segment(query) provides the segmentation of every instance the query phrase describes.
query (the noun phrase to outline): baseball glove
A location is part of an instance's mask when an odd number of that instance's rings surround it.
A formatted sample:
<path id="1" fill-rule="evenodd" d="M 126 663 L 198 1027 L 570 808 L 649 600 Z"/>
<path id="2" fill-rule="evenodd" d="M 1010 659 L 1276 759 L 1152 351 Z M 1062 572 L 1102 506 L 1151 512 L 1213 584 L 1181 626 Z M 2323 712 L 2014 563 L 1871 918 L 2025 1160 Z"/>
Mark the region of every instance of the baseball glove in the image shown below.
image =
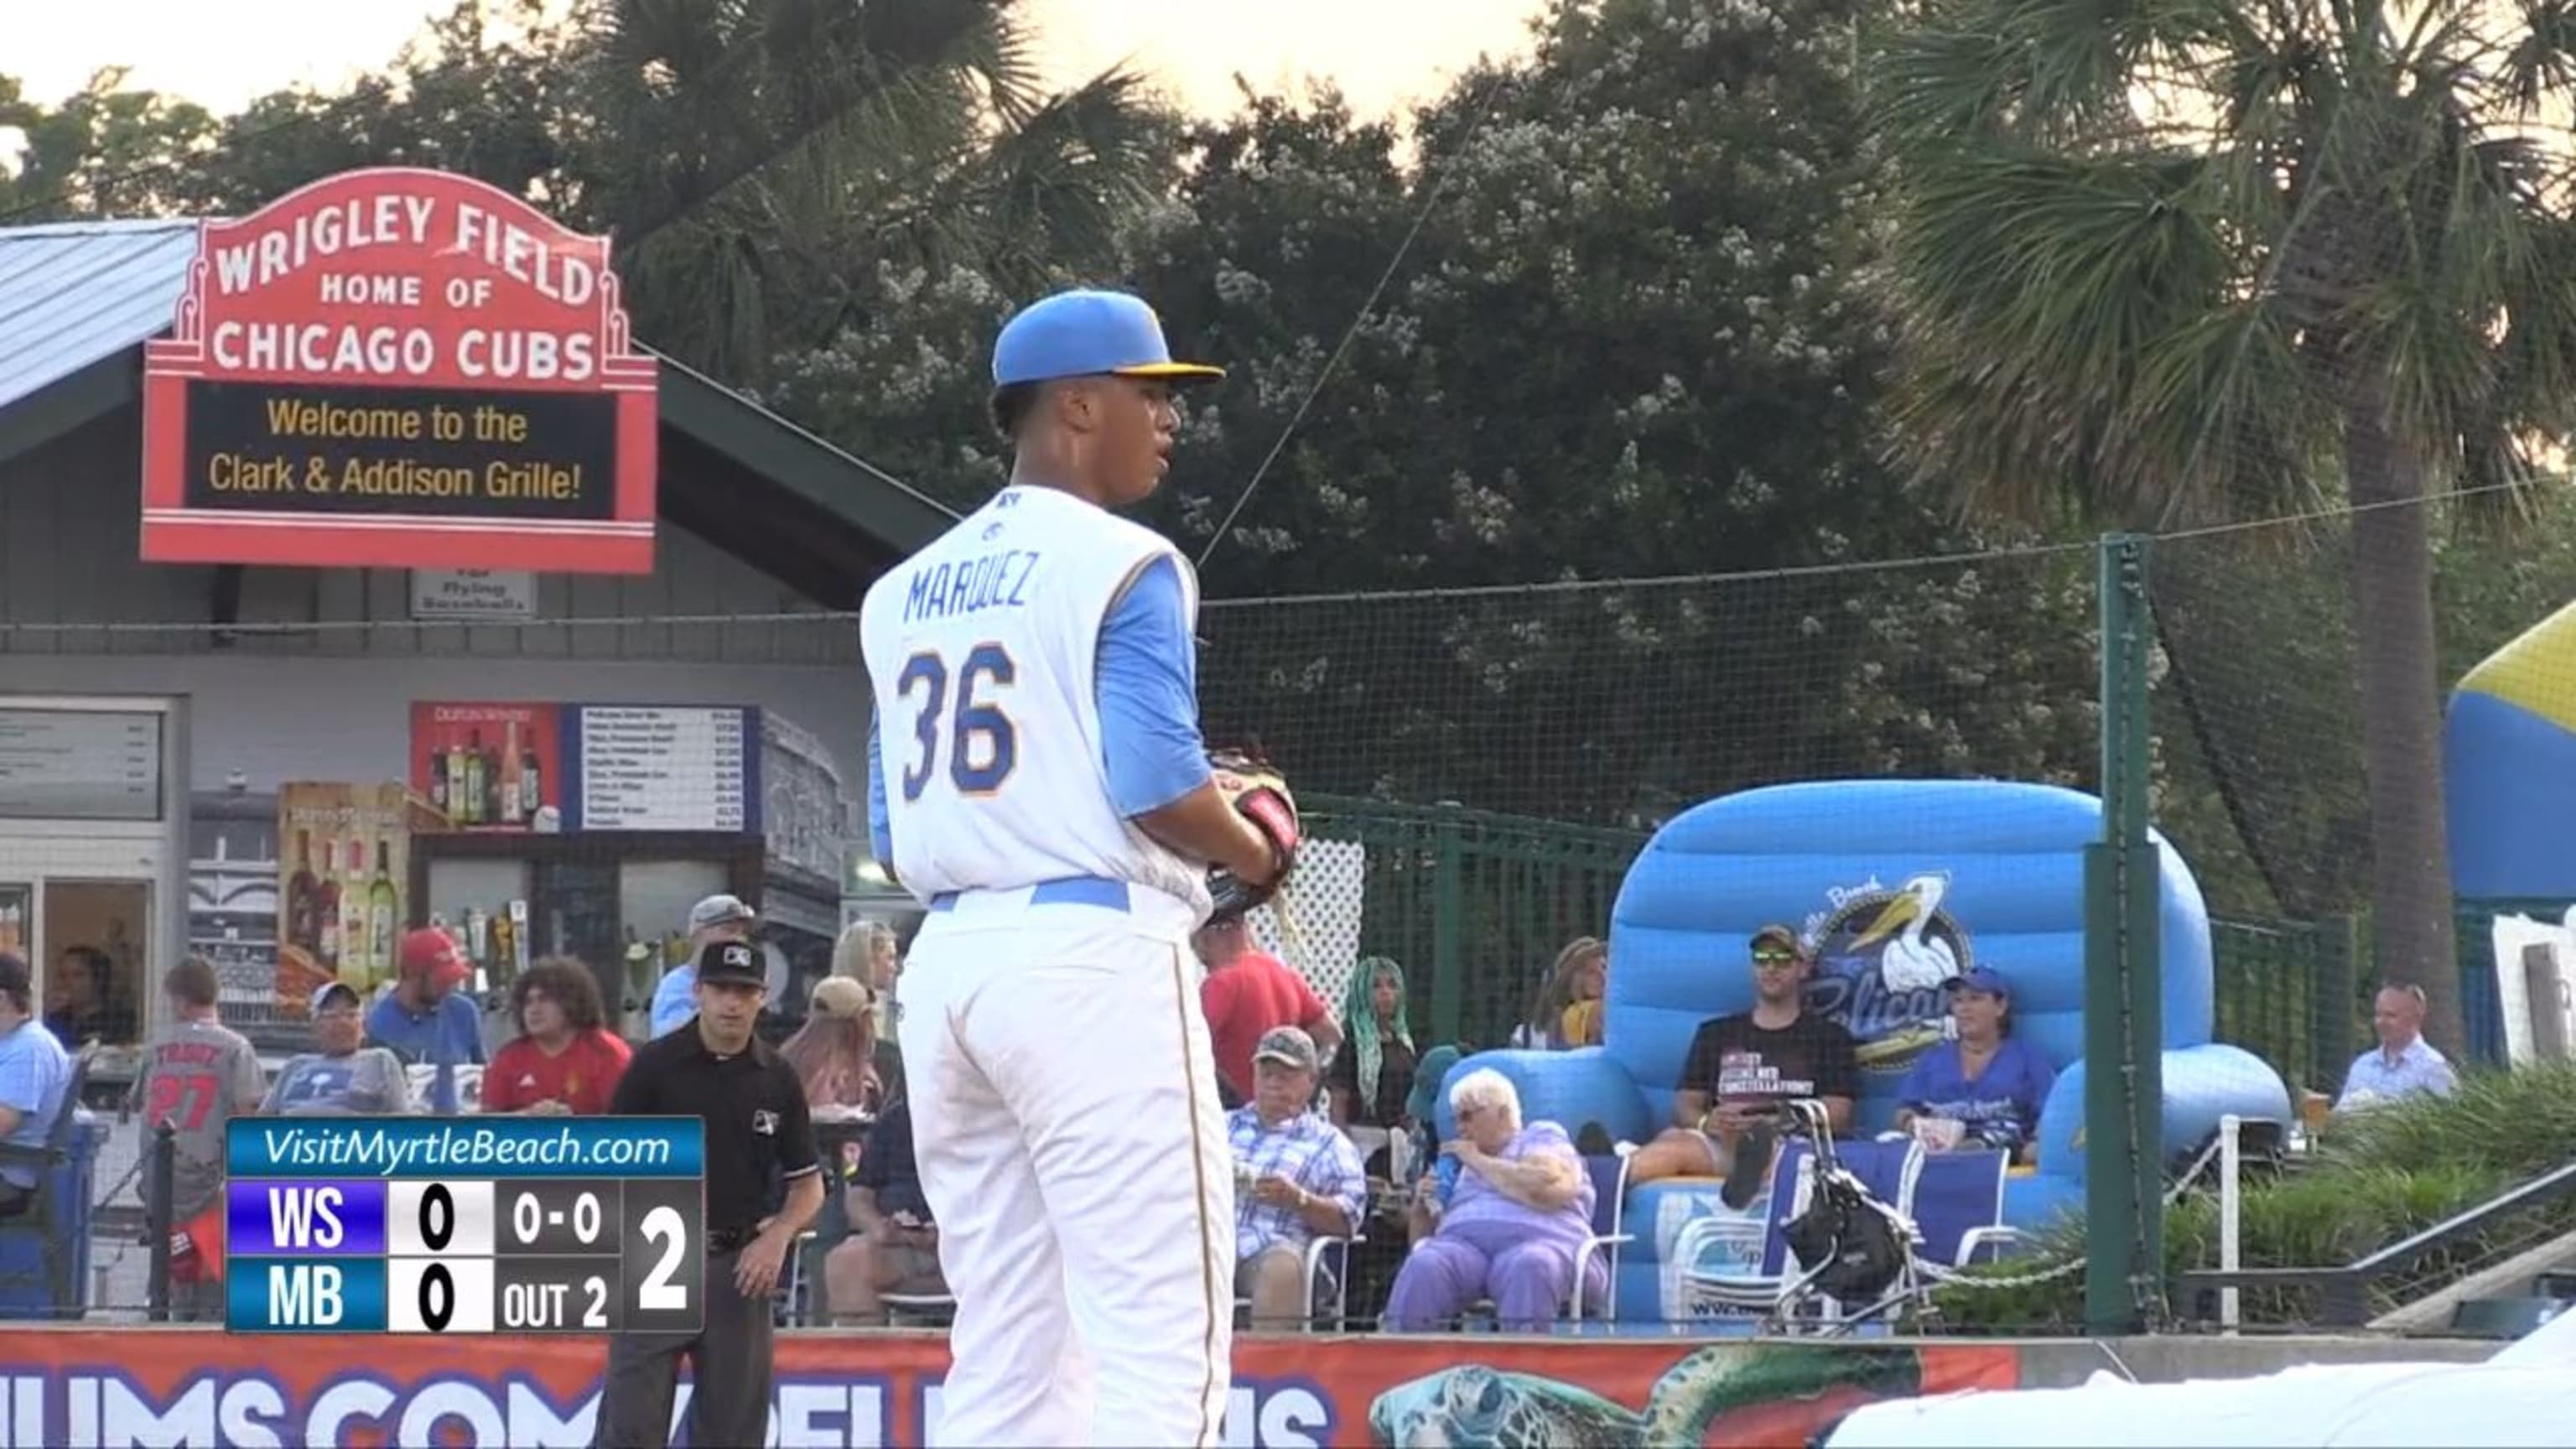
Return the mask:
<path id="1" fill-rule="evenodd" d="M 1256 886 L 1225 867 L 1212 868 L 1208 883 L 1214 906 L 1211 920 L 1223 920 L 1240 916 L 1273 898 L 1293 866 L 1303 835 L 1296 806 L 1284 777 L 1261 756 L 1242 750 L 1219 750 L 1209 753 L 1215 782 L 1231 803 L 1271 845 L 1280 867 L 1271 881 Z"/>

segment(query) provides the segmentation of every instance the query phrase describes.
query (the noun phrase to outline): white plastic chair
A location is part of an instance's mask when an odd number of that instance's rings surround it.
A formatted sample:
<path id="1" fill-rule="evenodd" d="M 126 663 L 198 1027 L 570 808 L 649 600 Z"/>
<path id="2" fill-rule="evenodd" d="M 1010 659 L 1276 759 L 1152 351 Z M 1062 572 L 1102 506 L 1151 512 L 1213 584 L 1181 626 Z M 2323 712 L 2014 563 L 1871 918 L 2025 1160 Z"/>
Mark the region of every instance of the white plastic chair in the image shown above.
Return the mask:
<path id="1" fill-rule="evenodd" d="M 1308 1240 L 1302 1252 L 1302 1279 L 1309 1311 L 1305 1321 L 1306 1331 L 1313 1332 L 1327 1322 L 1335 1333 L 1347 1328 L 1352 1246 L 1367 1241 L 1364 1232 L 1347 1235 L 1319 1235 Z M 1318 1302 L 1319 1280 L 1328 1257 L 1334 1260 L 1330 1293 Z M 1253 1303 L 1249 1294 L 1237 1294 L 1234 1305 L 1238 1314 L 1248 1313 Z"/>

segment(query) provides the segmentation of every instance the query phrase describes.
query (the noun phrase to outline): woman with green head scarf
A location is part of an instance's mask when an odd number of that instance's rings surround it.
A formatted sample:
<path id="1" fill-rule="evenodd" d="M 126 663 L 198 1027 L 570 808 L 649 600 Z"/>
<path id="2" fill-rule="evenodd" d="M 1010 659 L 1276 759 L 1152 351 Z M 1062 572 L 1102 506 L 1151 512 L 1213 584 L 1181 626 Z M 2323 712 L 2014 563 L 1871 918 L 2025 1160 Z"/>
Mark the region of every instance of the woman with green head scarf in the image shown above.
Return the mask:
<path id="1" fill-rule="evenodd" d="M 1328 1077 L 1334 1119 L 1339 1125 L 1395 1129 L 1405 1121 L 1418 1056 L 1407 1022 L 1405 980 L 1399 964 L 1386 957 L 1362 958 L 1354 972 L 1344 1006 L 1343 1021 L 1346 1049 L 1337 1054 Z"/>

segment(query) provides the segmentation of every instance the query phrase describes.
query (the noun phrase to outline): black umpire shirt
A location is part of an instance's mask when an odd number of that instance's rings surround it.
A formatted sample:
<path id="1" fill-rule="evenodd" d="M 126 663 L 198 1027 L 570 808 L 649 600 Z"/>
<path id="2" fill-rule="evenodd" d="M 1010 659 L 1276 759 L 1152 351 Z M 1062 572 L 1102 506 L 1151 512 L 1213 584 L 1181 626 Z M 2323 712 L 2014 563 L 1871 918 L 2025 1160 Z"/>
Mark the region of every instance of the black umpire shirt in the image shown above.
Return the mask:
<path id="1" fill-rule="evenodd" d="M 612 1097 L 611 1115 L 697 1116 L 705 1122 L 705 1228 L 719 1252 L 743 1245 L 762 1218 L 777 1210 L 782 1184 L 819 1168 L 808 1104 L 794 1070 L 774 1050 L 756 1038 L 740 1053 L 720 1057 L 709 1049 L 693 1020 L 636 1050 Z"/>

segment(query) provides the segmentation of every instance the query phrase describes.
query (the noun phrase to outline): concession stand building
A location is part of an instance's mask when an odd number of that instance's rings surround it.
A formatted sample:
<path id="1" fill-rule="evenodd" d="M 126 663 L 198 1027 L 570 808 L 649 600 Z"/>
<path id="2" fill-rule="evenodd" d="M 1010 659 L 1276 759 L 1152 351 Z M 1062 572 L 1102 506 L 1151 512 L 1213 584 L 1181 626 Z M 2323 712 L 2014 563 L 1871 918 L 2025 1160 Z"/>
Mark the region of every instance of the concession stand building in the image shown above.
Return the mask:
<path id="1" fill-rule="evenodd" d="M 439 172 L 374 169 L 321 180 L 245 218 L 0 229 L 0 945 L 27 953 L 57 1029 L 108 1046 L 97 1073 L 155 1023 L 159 972 L 192 947 L 218 961 L 229 1018 L 270 1040 L 301 1038 L 302 1003 L 323 979 L 381 986 L 402 927 L 436 921 L 465 939 L 493 999 L 532 956 L 566 951 L 588 962 L 632 1026 L 694 898 L 730 888 L 772 917 L 776 985 L 801 985 L 827 958 L 862 821 L 866 689 L 849 620 L 869 581 L 952 519 L 939 505 L 628 337 L 605 239 L 573 235 L 504 192 Z"/>

